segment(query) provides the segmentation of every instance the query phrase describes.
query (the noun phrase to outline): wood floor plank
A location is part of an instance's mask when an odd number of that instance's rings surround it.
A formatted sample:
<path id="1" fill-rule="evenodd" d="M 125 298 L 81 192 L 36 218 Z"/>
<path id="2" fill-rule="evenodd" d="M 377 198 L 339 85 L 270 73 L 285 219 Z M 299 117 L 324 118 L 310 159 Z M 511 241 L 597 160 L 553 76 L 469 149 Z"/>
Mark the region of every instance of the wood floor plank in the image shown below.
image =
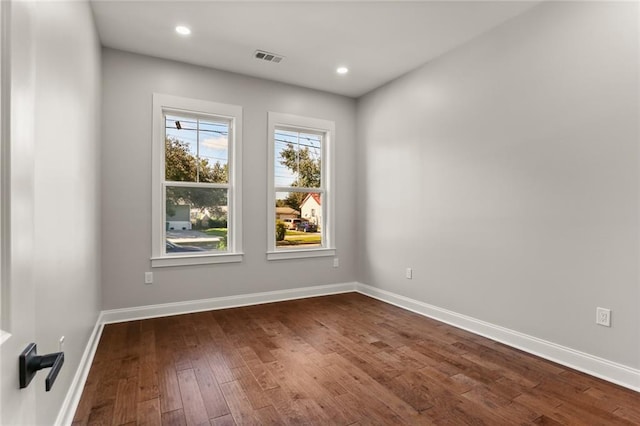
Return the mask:
<path id="1" fill-rule="evenodd" d="M 201 395 L 209 418 L 215 418 L 230 414 L 228 407 L 213 373 L 210 368 L 206 354 L 201 348 L 196 347 L 191 350 L 191 361 Z"/>
<path id="2" fill-rule="evenodd" d="M 251 404 L 251 406 L 256 410 L 271 405 L 270 401 L 251 372 L 248 367 L 245 366 L 234 369 L 234 373 L 244 392 Z"/>
<path id="3" fill-rule="evenodd" d="M 336 400 L 352 413 L 358 419 L 355 423 L 378 425 L 391 425 L 412 424 L 403 420 L 396 414 L 379 406 L 371 405 L 369 398 L 360 393 L 356 395 L 352 393 L 347 393 L 342 395 L 337 396 Z M 426 423 L 417 421 L 413 424 L 424 424 Z"/>
<path id="4" fill-rule="evenodd" d="M 249 425 L 260 425 L 260 419 L 256 416 L 253 408 L 249 400 L 243 390 L 239 382 L 235 381 L 220 384 L 221 389 L 229 407 L 232 415 L 236 424 Z"/>
<path id="5" fill-rule="evenodd" d="M 141 402 L 157 398 L 160 396 L 158 380 L 158 376 L 156 368 L 157 362 L 155 354 L 149 354 L 141 358 L 138 380 L 139 387 L 138 396 L 138 401 Z"/>
<path id="6" fill-rule="evenodd" d="M 389 421 L 393 419 L 402 418 L 408 423 L 414 422 L 420 413 L 399 395 L 390 390 L 383 385 L 374 380 L 356 367 L 349 364 L 346 360 L 342 360 L 339 356 L 335 356 L 336 364 L 325 367 L 348 392 L 348 394 L 355 396 L 366 407 L 384 407 L 385 415 Z M 341 395 L 336 398 L 345 399 Z"/>
<path id="7" fill-rule="evenodd" d="M 610 410 L 615 410 L 621 403 L 637 409 L 640 414 L 640 406 L 633 406 L 637 401 L 637 393 L 628 389 L 620 388 L 616 389 L 609 386 L 605 392 L 599 383 L 595 383 L 585 391 L 584 394 L 598 401 L 600 406 L 605 406 Z"/>
<path id="8" fill-rule="evenodd" d="M 80 401 L 76 410 L 73 423 L 77 425 L 83 425 L 87 424 L 89 416 L 91 412 L 93 402 L 97 389 L 97 383 L 89 383 L 84 386 L 82 397 Z"/>
<path id="9" fill-rule="evenodd" d="M 435 407 L 422 413 L 424 415 L 428 415 L 430 419 L 434 424 L 439 425 L 447 424 L 454 425 L 463 424 L 467 425 L 508 426 L 515 424 L 527 424 L 517 419 L 506 421 L 495 413 L 493 410 L 486 410 L 480 405 L 471 400 L 465 400 L 451 407 L 449 411 L 443 411 L 439 410 Z"/>
<path id="10" fill-rule="evenodd" d="M 142 402 L 137 402 L 137 420 L 136 422 L 138 426 L 153 426 L 161 424 L 161 419 L 160 404 L 159 397 L 154 399 L 146 400 Z"/>
<path id="11" fill-rule="evenodd" d="M 560 426 L 564 424 L 553 419 L 546 416 L 547 415 L 542 415 L 533 421 L 533 424 L 539 425 L 556 426 Z"/>
<path id="12" fill-rule="evenodd" d="M 158 374 L 158 379 L 160 392 L 161 412 L 170 412 L 182 408 L 182 401 L 176 372 L 171 363 L 170 365 L 161 369 Z"/>
<path id="13" fill-rule="evenodd" d="M 270 405 L 255 411 L 257 417 L 262 425 L 283 425 L 283 419 L 276 410 L 273 406 Z"/>
<path id="14" fill-rule="evenodd" d="M 261 424 L 404 425 L 492 425 L 539 424 L 640 425 L 640 394 L 487 339 L 355 293 L 344 294 L 105 325 L 73 422 L 74 425 L 127 425 L 142 424 L 185 425 L 201 424 L 220 425 Z"/>
<path id="15" fill-rule="evenodd" d="M 115 360 L 106 358 L 100 365 L 101 368 L 97 370 L 92 369 L 95 378 L 96 390 L 94 395 L 83 392 L 83 396 L 80 403 L 82 406 L 82 399 L 87 398 L 91 398 L 91 407 L 88 419 L 88 424 L 112 424 L 113 410 L 115 404 L 118 386 L 118 372 L 121 362 L 119 359 Z M 101 420 L 108 415 L 108 421 L 105 422 Z"/>
<path id="16" fill-rule="evenodd" d="M 543 416 L 547 413 L 552 413 L 562 402 L 555 398 L 541 392 L 542 393 L 524 393 L 515 398 L 514 401 L 531 409 L 538 412 Z"/>
<path id="17" fill-rule="evenodd" d="M 182 403 L 187 425 L 209 425 L 209 416 L 208 416 L 193 369 L 189 369 L 187 370 L 181 370 L 177 372 L 178 382 L 182 399 Z"/>
<path id="18" fill-rule="evenodd" d="M 240 353 L 246 364 L 262 389 L 265 390 L 277 387 L 278 383 L 264 365 L 262 359 L 257 354 L 252 347 L 246 346 L 239 349 Z M 275 359 L 272 354 L 269 362 L 276 360 Z"/>
<path id="19" fill-rule="evenodd" d="M 138 384 L 137 377 L 131 377 L 119 380 L 116 393 L 116 398 L 114 408 L 114 418 L 112 424 L 117 425 L 125 424 L 136 420 L 137 416 L 137 396 Z"/>
<path id="20" fill-rule="evenodd" d="M 105 426 L 113 424 L 114 412 L 114 404 L 109 404 L 93 408 L 90 413 L 86 425 L 98 425 Z"/>
<path id="21" fill-rule="evenodd" d="M 637 407 L 621 407 L 613 411 L 613 415 L 618 419 L 629 422 L 633 424 L 640 425 L 640 409 Z"/>
<path id="22" fill-rule="evenodd" d="M 221 350 L 217 347 L 210 346 L 205 348 L 207 359 L 211 369 L 213 372 L 217 382 L 220 384 L 229 382 L 235 380 L 235 377 L 223 354 Z"/>
<path id="23" fill-rule="evenodd" d="M 281 381 L 287 384 L 289 389 L 296 393 L 299 398 L 309 399 L 313 400 L 326 416 L 336 423 L 344 424 L 348 424 L 356 420 L 351 418 L 351 413 L 344 410 L 342 406 L 335 401 L 332 394 L 328 392 L 322 381 L 327 379 L 324 371 L 320 368 L 315 367 L 309 364 L 302 364 L 295 369 L 287 368 L 279 360 L 268 365 L 279 372 Z M 279 354 L 278 358 L 283 359 L 285 363 L 287 358 L 283 356 L 286 352 L 281 350 L 273 352 Z M 290 359 L 286 365 L 291 365 Z"/>
<path id="24" fill-rule="evenodd" d="M 236 424 L 231 414 L 211 419 L 210 420 L 210 425 L 213 426 L 235 426 Z"/>
<path id="25" fill-rule="evenodd" d="M 299 408 L 298 400 L 293 398 L 294 392 L 291 391 L 285 383 L 282 383 L 276 388 L 269 389 L 265 391 L 275 409 L 278 411 L 286 424 L 301 424 L 305 422 L 305 417 L 302 410 Z"/>
<path id="26" fill-rule="evenodd" d="M 162 426 L 187 426 L 186 420 L 183 409 L 178 409 L 173 411 L 167 412 L 161 414 L 161 422 Z"/>
<path id="27" fill-rule="evenodd" d="M 145 326 L 145 330 L 141 330 L 140 340 L 140 346 L 143 350 L 140 355 L 138 375 L 138 382 L 139 386 L 138 397 L 139 402 L 155 399 L 159 397 L 159 389 L 157 371 L 157 363 L 155 337 L 155 332 L 152 327 Z M 142 324 L 153 324 L 150 322 L 142 322 Z"/>

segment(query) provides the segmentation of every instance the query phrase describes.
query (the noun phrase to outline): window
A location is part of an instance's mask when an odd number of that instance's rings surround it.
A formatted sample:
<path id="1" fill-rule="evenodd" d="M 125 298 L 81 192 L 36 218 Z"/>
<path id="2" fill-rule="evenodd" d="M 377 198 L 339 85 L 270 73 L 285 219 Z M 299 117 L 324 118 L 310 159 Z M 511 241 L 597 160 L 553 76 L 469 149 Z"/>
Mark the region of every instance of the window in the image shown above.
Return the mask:
<path id="1" fill-rule="evenodd" d="M 242 261 L 241 204 L 241 151 L 242 107 L 158 94 L 153 95 L 153 126 L 152 267 L 229 262 Z"/>
<path id="2" fill-rule="evenodd" d="M 333 220 L 333 166 L 332 147 L 335 124 L 331 121 L 270 112 L 269 117 L 269 197 L 268 214 L 269 232 L 267 258 L 271 260 L 335 255 Z"/>

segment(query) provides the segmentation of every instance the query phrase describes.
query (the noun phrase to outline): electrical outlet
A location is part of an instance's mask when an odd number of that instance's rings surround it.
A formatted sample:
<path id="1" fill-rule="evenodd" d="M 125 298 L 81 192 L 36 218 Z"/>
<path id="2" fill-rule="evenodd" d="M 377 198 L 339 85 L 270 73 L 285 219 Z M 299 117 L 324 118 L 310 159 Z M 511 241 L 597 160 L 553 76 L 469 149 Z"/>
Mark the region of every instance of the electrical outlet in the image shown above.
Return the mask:
<path id="1" fill-rule="evenodd" d="M 611 310 L 609 309 L 597 307 L 596 314 L 596 323 L 603 326 L 610 327 L 611 325 Z"/>
<path id="2" fill-rule="evenodd" d="M 406 268 L 405 275 L 407 279 L 412 279 L 412 268 Z"/>
<path id="3" fill-rule="evenodd" d="M 61 336 L 59 340 L 59 352 L 63 352 L 64 346 L 65 336 Z"/>
<path id="4" fill-rule="evenodd" d="M 333 266 L 334 268 L 338 268 L 339 266 L 339 258 L 335 257 L 333 260 Z"/>
<path id="5" fill-rule="evenodd" d="M 153 282 L 153 273 L 151 272 L 145 272 L 144 277 L 144 283 L 147 284 L 152 284 Z"/>

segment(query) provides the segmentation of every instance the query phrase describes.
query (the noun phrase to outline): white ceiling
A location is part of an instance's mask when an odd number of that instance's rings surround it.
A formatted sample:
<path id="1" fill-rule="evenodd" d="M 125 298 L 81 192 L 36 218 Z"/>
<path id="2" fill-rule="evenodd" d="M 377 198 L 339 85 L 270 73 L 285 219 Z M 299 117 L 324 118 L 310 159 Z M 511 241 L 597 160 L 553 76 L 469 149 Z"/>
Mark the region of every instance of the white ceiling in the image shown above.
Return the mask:
<path id="1" fill-rule="evenodd" d="M 304 1 L 207 1 L 161 0 L 129 1 L 95 0 L 91 3 L 102 44 L 108 47 L 210 67 L 355 97 L 359 96 L 472 39 L 535 5 L 537 1 Z M 286 58 L 279 64 L 256 60 L 252 55 L 257 48 L 282 55 Z M 179 24 L 189 26 L 193 33 L 187 37 L 177 35 L 173 29 Z M 335 68 L 342 65 L 351 69 L 347 75 L 336 75 Z"/>

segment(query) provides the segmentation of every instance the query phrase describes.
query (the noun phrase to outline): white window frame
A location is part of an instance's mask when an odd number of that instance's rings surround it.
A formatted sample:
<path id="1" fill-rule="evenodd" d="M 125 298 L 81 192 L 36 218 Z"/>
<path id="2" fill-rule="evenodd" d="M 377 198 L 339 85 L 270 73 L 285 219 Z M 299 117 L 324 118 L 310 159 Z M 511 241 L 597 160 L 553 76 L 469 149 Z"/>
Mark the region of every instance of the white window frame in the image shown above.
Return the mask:
<path id="1" fill-rule="evenodd" d="M 267 259 L 274 260 L 308 258 L 314 257 L 335 256 L 336 251 L 335 244 L 335 229 L 334 222 L 335 218 L 334 195 L 334 168 L 335 160 L 333 147 L 335 134 L 335 122 L 327 120 L 274 112 L 268 112 L 268 205 L 267 212 L 268 236 Z M 322 247 L 306 249 L 276 249 L 276 242 L 274 221 L 275 217 L 275 197 L 277 192 L 290 192 L 290 187 L 275 187 L 275 133 L 276 129 L 287 129 L 295 131 L 315 133 L 323 135 L 321 150 L 322 159 L 321 164 L 321 181 L 323 229 Z M 312 187 L 307 192 L 314 192 Z"/>
<path id="2" fill-rule="evenodd" d="M 243 258 L 242 245 L 242 160 L 242 106 L 226 104 L 162 94 L 153 93 L 152 168 L 152 248 L 151 267 L 162 267 L 237 262 L 241 262 Z M 165 113 L 182 114 L 190 116 L 211 116 L 230 120 L 230 137 L 228 143 L 229 184 L 207 184 L 206 187 L 228 187 L 228 232 L 227 251 L 222 253 L 210 252 L 203 254 L 184 253 L 167 255 L 165 251 L 165 218 L 166 212 L 165 195 Z M 177 182 L 177 187 L 183 184 Z"/>

